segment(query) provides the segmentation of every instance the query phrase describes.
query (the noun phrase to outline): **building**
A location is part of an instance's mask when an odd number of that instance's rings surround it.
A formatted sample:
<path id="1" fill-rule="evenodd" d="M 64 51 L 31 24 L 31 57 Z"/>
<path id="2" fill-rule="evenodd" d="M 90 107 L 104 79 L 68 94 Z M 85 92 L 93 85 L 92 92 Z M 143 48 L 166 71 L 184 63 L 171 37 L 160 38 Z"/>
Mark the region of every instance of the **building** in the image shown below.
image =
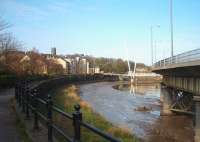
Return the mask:
<path id="1" fill-rule="evenodd" d="M 53 58 L 53 59 L 56 63 L 61 65 L 63 67 L 64 71 L 65 74 L 69 74 L 70 72 L 70 63 L 66 60 L 64 58 L 58 57 L 57 58 Z"/>
<path id="2" fill-rule="evenodd" d="M 20 61 L 20 63 L 22 67 L 23 72 L 28 70 L 30 66 L 30 60 L 31 60 L 29 56 L 27 55 L 25 55 Z"/>
<path id="3" fill-rule="evenodd" d="M 87 74 L 89 74 L 89 62 L 87 62 Z"/>
<path id="4" fill-rule="evenodd" d="M 69 65 L 70 74 L 89 74 L 89 61 L 88 63 L 87 59 L 83 58 L 78 56 L 78 57 L 69 58 L 65 58 L 65 60 L 69 62 L 70 66 Z"/>
<path id="5" fill-rule="evenodd" d="M 20 61 L 20 63 L 25 62 L 29 62 L 30 61 L 30 57 L 27 55 L 25 55 Z"/>
<path id="6" fill-rule="evenodd" d="M 88 63 L 86 59 L 80 59 L 78 67 L 79 69 L 79 74 L 87 74 L 87 69 L 88 71 L 87 66 L 88 68 Z"/>
<path id="7" fill-rule="evenodd" d="M 56 56 L 56 48 L 54 47 L 52 48 L 51 49 L 51 55 Z"/>
<path id="8" fill-rule="evenodd" d="M 67 73 L 72 74 L 76 74 L 76 68 L 75 64 L 74 59 L 70 58 L 64 58 L 65 61 L 68 62 L 69 66 L 68 67 L 69 69 L 68 70 L 69 72 Z"/>
<path id="9" fill-rule="evenodd" d="M 74 67 L 75 65 L 75 70 L 76 74 L 80 74 L 79 68 L 80 69 L 79 67 L 80 57 L 75 57 L 74 64 L 75 64 Z"/>
<path id="10" fill-rule="evenodd" d="M 31 61 L 31 57 L 29 55 L 25 55 L 19 62 L 22 67 L 22 70 L 25 72 L 27 72 L 31 74 L 46 74 L 48 73 L 47 69 L 47 65 L 44 61 L 40 59 L 35 59 L 34 61 L 34 65 Z M 33 67 L 34 66 L 36 67 Z"/>
<path id="11" fill-rule="evenodd" d="M 93 68 L 89 68 L 89 74 L 96 74 L 101 73 L 100 70 L 100 68 L 99 67 L 95 67 Z"/>
<path id="12" fill-rule="evenodd" d="M 44 56 L 48 59 L 50 60 L 51 59 L 53 60 L 58 64 L 62 65 L 63 69 L 64 69 L 65 73 L 70 74 L 89 74 L 90 72 L 89 67 L 89 63 L 87 59 L 83 57 L 85 56 L 83 54 L 79 55 L 79 54 L 75 56 L 65 56 L 55 55 L 56 51 L 55 50 L 57 49 L 53 48 L 52 49 L 52 54 L 45 54 Z"/>

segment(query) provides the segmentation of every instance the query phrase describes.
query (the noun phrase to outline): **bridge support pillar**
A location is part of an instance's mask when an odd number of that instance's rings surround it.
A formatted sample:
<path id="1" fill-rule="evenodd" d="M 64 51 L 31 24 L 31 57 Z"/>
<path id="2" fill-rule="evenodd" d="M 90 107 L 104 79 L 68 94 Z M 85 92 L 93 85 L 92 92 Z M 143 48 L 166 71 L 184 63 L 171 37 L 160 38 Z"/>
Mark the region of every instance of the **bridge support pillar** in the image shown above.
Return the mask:
<path id="1" fill-rule="evenodd" d="M 172 98 L 173 94 L 171 93 L 175 92 L 165 86 L 162 86 L 161 89 L 161 95 L 162 93 L 161 99 L 163 100 L 161 100 L 163 103 L 163 107 L 161 113 L 161 115 L 171 115 L 172 113 L 170 109 L 170 108 L 172 104 Z"/>
<path id="2" fill-rule="evenodd" d="M 200 142 L 200 96 L 194 96 L 195 108 L 195 116 L 194 120 L 195 132 L 195 142 Z"/>

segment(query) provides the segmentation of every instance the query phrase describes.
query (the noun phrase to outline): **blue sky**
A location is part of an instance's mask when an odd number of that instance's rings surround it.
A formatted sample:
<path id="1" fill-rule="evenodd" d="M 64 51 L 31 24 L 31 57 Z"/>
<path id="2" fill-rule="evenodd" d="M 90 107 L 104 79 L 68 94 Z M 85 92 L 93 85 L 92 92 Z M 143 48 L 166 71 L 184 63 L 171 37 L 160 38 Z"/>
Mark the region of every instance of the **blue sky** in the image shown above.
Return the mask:
<path id="1" fill-rule="evenodd" d="M 1 0 L 0 5 L 0 13 L 1 17 L 13 25 L 9 30 L 21 41 L 23 41 L 25 47 L 28 49 L 35 47 L 41 52 L 50 53 L 50 47 L 55 46 L 59 54 L 83 53 L 88 55 L 121 58 L 125 59 L 127 58 L 148 64 L 152 63 L 151 62 L 150 37 L 150 25 L 160 25 L 160 28 L 154 28 L 154 37 L 156 44 L 156 60 L 170 56 L 170 41 L 169 6 L 169 0 Z M 174 50 L 175 54 L 194 49 L 200 48 L 200 20 L 199 16 L 200 8 L 200 0 L 173 0 L 174 18 Z"/>

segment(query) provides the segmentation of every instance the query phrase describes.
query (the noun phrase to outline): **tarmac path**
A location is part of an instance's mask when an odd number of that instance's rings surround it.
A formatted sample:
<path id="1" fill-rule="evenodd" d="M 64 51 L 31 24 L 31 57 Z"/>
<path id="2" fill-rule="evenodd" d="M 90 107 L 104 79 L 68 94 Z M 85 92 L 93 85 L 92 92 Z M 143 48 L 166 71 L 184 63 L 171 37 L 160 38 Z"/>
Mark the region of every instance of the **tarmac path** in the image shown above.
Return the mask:
<path id="1" fill-rule="evenodd" d="M 20 142 L 20 138 L 18 132 L 17 134 L 16 121 L 16 115 L 12 113 L 12 112 L 9 100 L 14 96 L 14 89 L 7 89 L 5 90 L 1 90 L 0 93 L 0 142 Z"/>

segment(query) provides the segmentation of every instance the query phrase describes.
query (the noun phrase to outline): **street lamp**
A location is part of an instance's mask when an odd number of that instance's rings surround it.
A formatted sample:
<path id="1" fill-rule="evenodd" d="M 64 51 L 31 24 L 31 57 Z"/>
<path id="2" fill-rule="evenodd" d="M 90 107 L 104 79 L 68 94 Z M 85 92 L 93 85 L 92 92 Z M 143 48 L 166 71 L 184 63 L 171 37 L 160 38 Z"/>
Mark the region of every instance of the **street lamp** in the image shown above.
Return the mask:
<path id="1" fill-rule="evenodd" d="M 170 18 L 171 32 L 171 57 L 173 57 L 173 4 L 172 0 L 170 0 Z"/>
<path id="2" fill-rule="evenodd" d="M 153 29 L 156 28 L 160 28 L 160 25 L 152 26 L 151 24 L 150 31 L 151 45 L 151 56 L 152 66 L 154 62 L 154 58 L 153 47 L 154 44 L 152 43 L 154 42 L 153 35 L 154 37 L 153 33 Z"/>
<path id="3" fill-rule="evenodd" d="M 150 29 L 151 37 L 150 35 L 151 39 L 151 55 L 152 65 L 153 67 L 153 27 L 151 25 Z"/>

